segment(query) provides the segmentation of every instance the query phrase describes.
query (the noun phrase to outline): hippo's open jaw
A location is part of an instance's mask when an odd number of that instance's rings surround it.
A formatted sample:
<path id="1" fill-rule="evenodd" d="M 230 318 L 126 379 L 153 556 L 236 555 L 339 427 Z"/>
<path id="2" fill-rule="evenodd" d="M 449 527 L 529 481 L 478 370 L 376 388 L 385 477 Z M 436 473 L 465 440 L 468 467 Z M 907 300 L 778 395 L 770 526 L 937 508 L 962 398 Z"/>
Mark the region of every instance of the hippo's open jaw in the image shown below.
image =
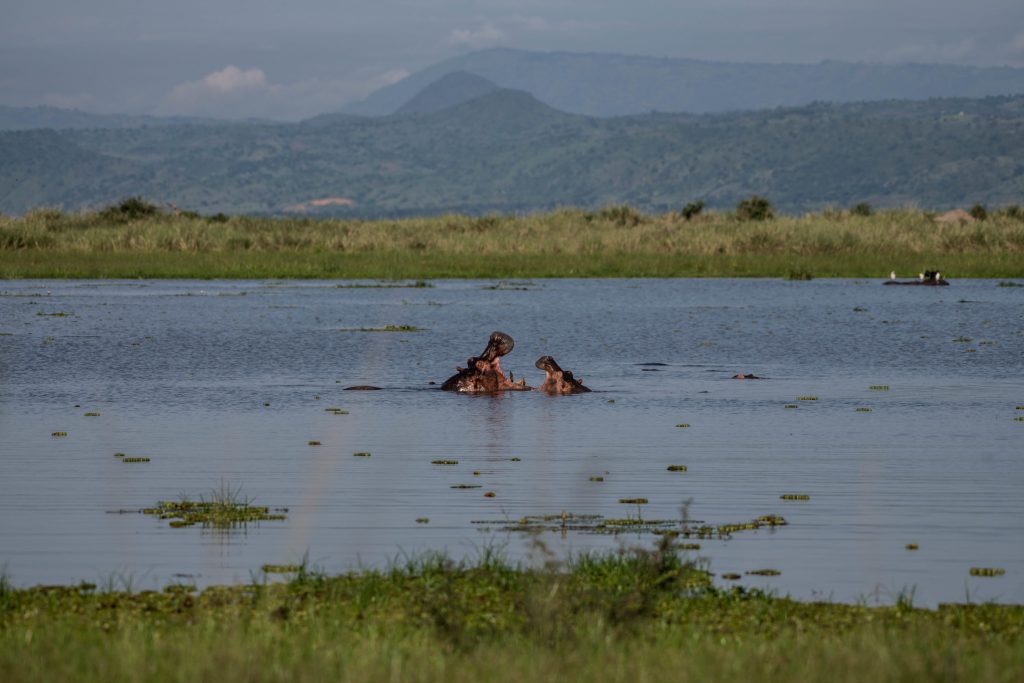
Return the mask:
<path id="1" fill-rule="evenodd" d="M 491 335 L 485 349 L 479 358 L 491 362 L 511 352 L 514 347 L 514 342 L 511 336 L 496 330 Z"/>
<path id="2" fill-rule="evenodd" d="M 572 372 L 561 368 L 552 356 L 547 355 L 539 358 L 535 363 L 535 367 L 545 371 L 546 375 L 545 382 L 538 389 L 550 394 L 568 394 L 589 392 L 591 390 L 584 386 L 582 381 L 575 378 Z"/>
<path id="3" fill-rule="evenodd" d="M 543 370 L 550 375 L 561 371 L 560 367 L 550 354 L 541 357 L 536 361 L 535 366 L 539 369 Z"/>

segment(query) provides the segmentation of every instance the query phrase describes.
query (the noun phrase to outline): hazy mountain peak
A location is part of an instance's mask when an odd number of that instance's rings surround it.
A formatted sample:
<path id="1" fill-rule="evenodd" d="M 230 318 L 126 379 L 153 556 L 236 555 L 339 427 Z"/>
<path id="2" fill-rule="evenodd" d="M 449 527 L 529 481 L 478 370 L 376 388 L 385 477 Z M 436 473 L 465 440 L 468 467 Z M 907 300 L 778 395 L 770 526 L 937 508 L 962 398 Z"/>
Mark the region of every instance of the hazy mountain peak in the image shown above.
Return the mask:
<path id="1" fill-rule="evenodd" d="M 397 110 L 396 114 L 423 114 L 442 110 L 477 98 L 500 89 L 498 85 L 487 79 L 472 73 L 460 70 L 448 73 L 421 90 Z"/>

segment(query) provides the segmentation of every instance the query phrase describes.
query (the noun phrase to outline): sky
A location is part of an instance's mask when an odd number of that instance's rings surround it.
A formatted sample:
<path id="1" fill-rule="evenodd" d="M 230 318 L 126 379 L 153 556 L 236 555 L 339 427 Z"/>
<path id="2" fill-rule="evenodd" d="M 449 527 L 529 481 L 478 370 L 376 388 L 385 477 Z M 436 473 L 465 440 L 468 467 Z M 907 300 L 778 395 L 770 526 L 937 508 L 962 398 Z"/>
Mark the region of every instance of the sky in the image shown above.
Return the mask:
<path id="1" fill-rule="evenodd" d="M 632 0 L 431 0 L 0 0 L 0 105 L 50 105 L 96 112 L 295 120 L 334 110 L 438 61 L 477 49 L 505 47 L 544 51 L 601 52 L 728 61 L 814 63 L 828 59 L 869 63 L 936 62 L 967 65 L 1024 67 L 1024 0 Z"/>

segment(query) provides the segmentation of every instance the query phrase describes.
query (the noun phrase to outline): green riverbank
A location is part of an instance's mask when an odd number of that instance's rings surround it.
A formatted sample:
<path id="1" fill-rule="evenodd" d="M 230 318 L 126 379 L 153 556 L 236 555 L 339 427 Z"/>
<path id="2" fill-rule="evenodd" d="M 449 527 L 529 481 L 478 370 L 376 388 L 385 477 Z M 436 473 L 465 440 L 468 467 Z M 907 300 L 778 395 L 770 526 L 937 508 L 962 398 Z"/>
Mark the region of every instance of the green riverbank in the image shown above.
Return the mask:
<path id="1" fill-rule="evenodd" d="M 915 210 L 884 211 L 865 216 L 838 211 L 757 221 L 741 220 L 731 213 L 707 213 L 687 219 L 678 214 L 645 215 L 624 206 L 593 212 L 566 210 L 526 216 L 455 216 L 377 221 L 296 218 L 220 217 L 119 212 L 111 209 L 90 214 L 67 214 L 43 209 L 19 218 L 0 217 L 0 278 L 351 278 L 382 279 L 580 277 L 836 277 L 885 278 L 893 271 L 910 278 L 925 270 L 938 270 L 951 278 L 1024 278 L 1024 212 L 1003 212 L 978 221 L 939 221 L 935 215 Z"/>
<path id="2" fill-rule="evenodd" d="M 708 574 L 664 543 L 654 550 L 577 558 L 566 567 L 516 568 L 486 552 L 474 564 L 455 564 L 441 557 L 420 559 L 387 571 L 363 571 L 331 577 L 301 570 L 288 582 L 195 590 L 188 586 L 171 586 L 159 592 L 88 586 L 15 589 L 0 581 L 0 679 L 8 683 L 45 680 L 103 681 L 413 681 L 849 681 L 1017 681 L 1024 678 L 1024 606 L 945 605 L 933 610 L 914 608 L 906 594 L 887 607 L 797 602 L 752 591 L 711 587 Z"/>

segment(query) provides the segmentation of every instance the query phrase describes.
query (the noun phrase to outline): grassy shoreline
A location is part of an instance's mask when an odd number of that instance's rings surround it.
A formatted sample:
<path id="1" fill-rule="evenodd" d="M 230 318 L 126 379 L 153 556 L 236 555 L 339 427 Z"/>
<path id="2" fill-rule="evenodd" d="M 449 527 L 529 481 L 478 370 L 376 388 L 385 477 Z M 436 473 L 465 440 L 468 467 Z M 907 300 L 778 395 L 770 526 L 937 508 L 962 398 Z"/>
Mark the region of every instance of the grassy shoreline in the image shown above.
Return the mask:
<path id="1" fill-rule="evenodd" d="M 658 548 L 576 558 L 569 566 L 534 569 L 513 566 L 486 552 L 473 564 L 456 564 L 441 556 L 425 557 L 386 571 L 364 571 L 332 576 L 302 570 L 288 583 L 209 588 L 200 592 L 186 586 L 171 586 L 161 592 L 75 586 L 14 589 L 0 582 L 0 680 L 173 681 L 413 680 L 417 681 L 634 680 L 883 681 L 929 680 L 1014 681 L 1024 676 L 1024 606 L 945 605 L 933 610 L 914 608 L 906 598 L 884 607 L 799 602 L 754 591 L 713 588 L 705 570 L 662 543 Z"/>
<path id="2" fill-rule="evenodd" d="M 729 213 L 709 213 L 687 220 L 677 214 L 645 215 L 623 206 L 595 212 L 568 210 L 525 216 L 447 216 L 398 220 L 280 219 L 237 216 L 218 218 L 162 214 L 127 216 L 115 213 L 67 214 L 43 209 L 19 218 L 0 217 L 0 278 L 258 278 L 387 279 L 430 278 L 621 277 L 887 277 L 891 269 L 907 277 L 934 268 L 953 278 L 1024 278 L 1024 219 L 1020 213 L 994 215 L 983 221 L 941 223 L 932 214 L 914 210 L 884 211 L 865 217 L 837 211 L 746 222 Z"/>

